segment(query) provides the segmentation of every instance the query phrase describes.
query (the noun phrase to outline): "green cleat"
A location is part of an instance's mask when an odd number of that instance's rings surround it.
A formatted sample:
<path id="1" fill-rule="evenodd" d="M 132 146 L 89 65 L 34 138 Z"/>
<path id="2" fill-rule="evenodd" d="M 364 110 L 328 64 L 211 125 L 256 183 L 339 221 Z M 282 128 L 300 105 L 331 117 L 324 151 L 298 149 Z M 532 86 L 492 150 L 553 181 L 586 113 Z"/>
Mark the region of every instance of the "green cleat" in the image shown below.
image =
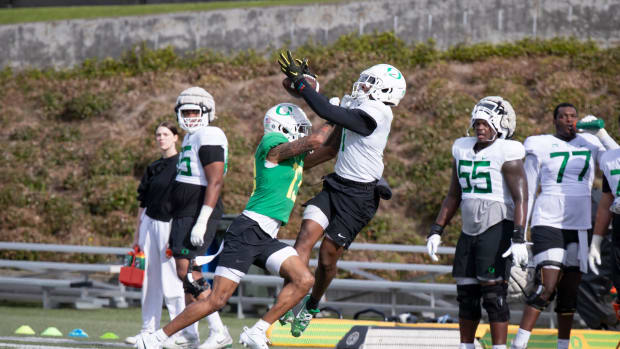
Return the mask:
<path id="1" fill-rule="evenodd" d="M 306 303 L 310 297 L 309 295 L 304 298 L 303 303 L 304 304 L 292 323 L 291 326 L 291 332 L 292 336 L 296 337 L 300 337 L 305 330 L 308 326 L 313 317 L 321 311 L 318 309 L 306 309 Z"/>
<path id="2" fill-rule="evenodd" d="M 280 325 L 284 326 L 289 323 L 293 323 L 295 317 L 293 312 L 294 311 L 290 310 L 283 315 L 279 319 L 279 321 Z"/>

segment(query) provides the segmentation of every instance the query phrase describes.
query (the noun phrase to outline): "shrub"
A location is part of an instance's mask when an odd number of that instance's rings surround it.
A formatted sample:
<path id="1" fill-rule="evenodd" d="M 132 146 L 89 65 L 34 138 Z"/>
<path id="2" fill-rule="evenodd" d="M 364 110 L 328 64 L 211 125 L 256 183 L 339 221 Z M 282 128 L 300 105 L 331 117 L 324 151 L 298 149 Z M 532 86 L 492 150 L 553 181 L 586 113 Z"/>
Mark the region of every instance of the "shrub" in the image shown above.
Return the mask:
<path id="1" fill-rule="evenodd" d="M 139 150 L 119 143 L 118 141 L 110 140 L 106 140 L 100 144 L 92 157 L 88 159 L 88 174 L 91 178 L 93 176 L 112 175 L 133 175 Z"/>
<path id="2" fill-rule="evenodd" d="M 121 211 L 133 214 L 137 211 L 138 206 L 137 201 L 137 191 L 138 182 L 133 177 L 123 176 L 104 175 L 91 178 L 86 184 L 86 201 L 90 213 L 94 215 L 104 216 L 114 211 Z"/>
<path id="3" fill-rule="evenodd" d="M 71 199 L 53 194 L 50 194 L 44 202 L 42 209 L 42 213 L 46 222 L 45 226 L 51 234 L 55 235 L 62 231 L 68 232 L 75 219 L 77 216 L 77 207 Z"/>
<path id="4" fill-rule="evenodd" d="M 64 121 L 75 121 L 91 119 L 97 117 L 103 116 L 112 106 L 111 97 L 105 94 L 87 92 L 67 101 L 64 105 L 64 109 L 59 116 L 60 119 Z"/>

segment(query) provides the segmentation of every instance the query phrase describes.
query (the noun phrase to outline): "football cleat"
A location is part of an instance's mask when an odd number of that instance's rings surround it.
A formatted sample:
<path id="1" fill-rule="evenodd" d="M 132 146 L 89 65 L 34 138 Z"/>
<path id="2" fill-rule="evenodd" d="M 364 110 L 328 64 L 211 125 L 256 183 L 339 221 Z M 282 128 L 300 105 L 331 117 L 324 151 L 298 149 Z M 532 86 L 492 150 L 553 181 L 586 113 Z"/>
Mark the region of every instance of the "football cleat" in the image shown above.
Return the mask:
<path id="1" fill-rule="evenodd" d="M 293 322 L 295 317 L 293 312 L 294 311 L 290 310 L 283 315 L 278 320 L 281 325 L 284 326 L 289 323 L 291 323 Z"/>
<path id="2" fill-rule="evenodd" d="M 239 343 L 243 345 L 244 347 L 248 347 L 252 349 L 268 349 L 270 342 L 266 336 L 264 332 L 252 328 L 244 327 L 243 331 L 240 336 Z"/>
<path id="3" fill-rule="evenodd" d="M 200 343 L 199 338 L 182 334 L 174 337 L 170 337 L 163 345 L 163 349 L 197 349 Z"/>
<path id="4" fill-rule="evenodd" d="M 310 297 L 308 294 L 302 301 L 303 305 L 301 309 L 295 318 L 291 326 L 291 332 L 292 336 L 297 337 L 301 336 L 301 334 L 305 331 L 313 317 L 321 311 L 318 309 L 307 309 L 306 304 Z"/>
<path id="5" fill-rule="evenodd" d="M 227 328 L 225 326 L 222 330 L 218 331 L 211 329 L 209 336 L 205 342 L 198 347 L 198 349 L 214 349 L 231 348 L 232 346 L 233 340 L 229 333 Z"/>

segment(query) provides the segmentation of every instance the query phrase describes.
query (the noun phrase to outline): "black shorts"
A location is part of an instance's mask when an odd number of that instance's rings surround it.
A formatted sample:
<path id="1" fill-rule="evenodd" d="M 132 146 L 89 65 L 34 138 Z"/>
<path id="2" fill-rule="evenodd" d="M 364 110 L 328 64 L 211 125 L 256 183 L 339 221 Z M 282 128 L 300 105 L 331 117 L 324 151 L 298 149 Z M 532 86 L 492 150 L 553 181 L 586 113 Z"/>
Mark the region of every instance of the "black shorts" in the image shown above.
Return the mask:
<path id="1" fill-rule="evenodd" d="M 510 265 L 502 255 L 510 246 L 510 241 L 514 225 L 513 221 L 503 220 L 488 229 L 480 235 L 472 236 L 462 233 L 461 234 L 457 243 L 454 260 L 452 275 L 456 278 L 475 278 L 481 281 L 487 281 L 503 279 L 506 281 L 507 271 Z"/>
<path id="2" fill-rule="evenodd" d="M 218 268 L 223 267 L 236 270 L 244 274 L 248 272 L 249 268 L 253 264 L 270 272 L 274 273 L 275 271 L 268 267 L 267 263 L 269 258 L 277 252 L 286 248 L 293 248 L 285 243 L 273 238 L 262 230 L 257 222 L 241 214 L 230 225 L 224 238 L 224 248 L 219 257 Z"/>
<path id="3" fill-rule="evenodd" d="M 577 230 L 571 230 L 563 229 L 547 226 L 535 226 L 531 228 L 532 250 L 533 255 L 536 255 L 545 251 L 555 248 L 565 249 L 569 243 L 579 243 Z"/>
<path id="4" fill-rule="evenodd" d="M 197 247 L 192 245 L 190 241 L 191 231 L 196 221 L 197 217 L 174 217 L 172 220 L 170 236 L 169 242 L 169 246 L 175 258 L 181 258 L 192 259 L 198 256 L 203 256 L 215 237 L 218 225 L 223 213 L 223 205 L 219 199 L 207 223 L 207 228 L 204 237 L 204 242 L 202 246 Z"/>
<path id="5" fill-rule="evenodd" d="M 313 205 L 317 207 L 324 213 L 328 220 L 329 224 L 326 229 L 325 234 L 338 245 L 342 246 L 346 249 L 352 243 L 359 232 L 367 225 L 374 216 L 378 208 L 380 199 L 378 194 L 375 191 L 376 181 L 368 183 L 362 183 L 349 180 L 332 173 L 328 175 L 324 178 L 322 191 L 312 199 L 305 203 L 303 206 Z"/>

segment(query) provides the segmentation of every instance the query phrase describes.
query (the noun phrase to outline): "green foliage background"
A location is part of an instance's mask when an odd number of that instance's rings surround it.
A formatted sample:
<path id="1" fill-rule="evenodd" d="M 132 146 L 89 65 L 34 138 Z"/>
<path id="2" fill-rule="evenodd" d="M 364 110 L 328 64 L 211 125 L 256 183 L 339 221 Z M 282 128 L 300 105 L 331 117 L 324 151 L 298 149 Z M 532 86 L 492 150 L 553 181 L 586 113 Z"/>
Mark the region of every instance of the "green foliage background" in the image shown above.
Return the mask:
<path id="1" fill-rule="evenodd" d="M 121 246 L 131 244 L 137 207 L 135 190 L 146 165 L 159 156 L 153 139 L 155 126 L 163 120 L 175 120 L 173 105 L 179 91 L 194 85 L 203 86 L 215 96 L 218 120 L 214 123 L 225 131 L 230 145 L 230 163 L 223 196 L 227 214 L 242 211 L 252 188 L 252 162 L 254 150 L 262 134 L 262 117 L 269 107 L 279 102 L 292 101 L 304 107 L 315 125 L 322 123 L 301 100 L 293 100 L 281 87 L 282 76 L 276 63 L 277 52 L 246 51 L 230 56 L 204 51 L 180 55 L 171 48 L 153 51 L 142 45 L 136 47 L 117 60 L 89 60 L 71 70 L 0 71 L 0 137 L 3 165 L 0 169 L 0 240 L 11 241 Z M 404 73 L 408 84 L 406 97 L 394 111 L 395 116 L 385 156 L 385 175 L 395 193 L 392 200 L 383 202 L 375 219 L 360 235 L 357 241 L 404 244 L 421 244 L 447 190 L 451 160 L 450 150 L 454 139 L 465 135 L 473 105 L 485 95 L 500 95 L 512 102 L 518 116 L 516 139 L 521 141 L 529 135 L 552 132 L 551 111 L 557 103 L 567 101 L 577 105 L 581 115 L 593 114 L 605 119 L 611 134 L 615 137 L 620 113 L 620 48 L 601 49 L 593 43 L 567 38 L 548 40 L 525 39 L 514 43 L 463 45 L 440 51 L 430 42 L 408 45 L 390 33 L 363 36 L 349 35 L 326 47 L 309 43 L 295 51 L 294 55 L 307 57 L 319 76 L 322 94 L 340 96 L 349 92 L 360 71 L 371 65 L 385 62 L 396 66 Z M 320 177 L 333 169 L 330 163 L 307 172 L 290 223 L 279 233 L 282 238 L 294 238 L 300 223 L 301 204 L 320 189 Z M 404 262 L 400 255 L 358 252 L 354 260 L 377 259 Z M 454 245 L 460 226 L 460 217 L 455 217 L 447 230 L 446 245 Z M 38 257 L 34 253 L 3 251 L 1 257 L 31 259 Z"/>

